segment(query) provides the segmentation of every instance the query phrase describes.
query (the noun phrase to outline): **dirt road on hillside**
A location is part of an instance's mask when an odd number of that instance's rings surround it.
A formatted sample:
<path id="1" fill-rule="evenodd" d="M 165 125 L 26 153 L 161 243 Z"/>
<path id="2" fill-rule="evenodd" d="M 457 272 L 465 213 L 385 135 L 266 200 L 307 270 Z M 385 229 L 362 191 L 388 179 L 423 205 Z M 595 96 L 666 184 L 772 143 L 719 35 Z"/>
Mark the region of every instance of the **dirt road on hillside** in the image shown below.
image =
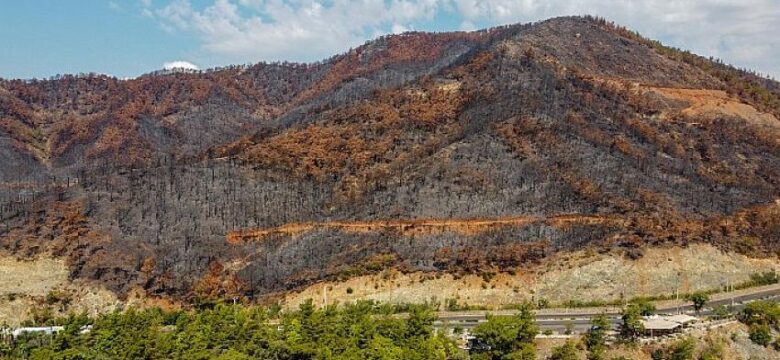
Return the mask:
<path id="1" fill-rule="evenodd" d="M 371 232 L 387 230 L 396 230 L 406 237 L 438 231 L 449 231 L 467 235 L 472 235 L 493 227 L 512 226 L 523 226 L 535 223 L 547 223 L 553 226 L 564 226 L 568 224 L 597 224 L 618 221 L 617 218 L 603 215 L 588 215 L 568 214 L 548 217 L 532 216 L 523 216 L 475 219 L 436 219 L 402 220 L 350 221 L 340 221 L 297 223 L 287 224 L 277 227 L 262 229 L 248 229 L 233 231 L 226 235 L 227 241 L 232 244 L 237 244 L 261 240 L 269 236 L 276 235 L 291 236 L 319 229 L 330 229 L 353 233 Z"/>

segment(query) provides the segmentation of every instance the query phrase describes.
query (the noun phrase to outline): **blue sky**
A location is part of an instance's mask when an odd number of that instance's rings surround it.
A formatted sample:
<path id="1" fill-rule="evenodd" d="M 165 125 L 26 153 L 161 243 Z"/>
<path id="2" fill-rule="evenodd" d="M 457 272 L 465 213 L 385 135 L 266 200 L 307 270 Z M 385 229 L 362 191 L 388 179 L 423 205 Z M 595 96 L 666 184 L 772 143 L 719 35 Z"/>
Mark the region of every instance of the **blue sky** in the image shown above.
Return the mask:
<path id="1" fill-rule="evenodd" d="M 722 0 L 584 0 L 574 1 L 552 0 L 114 0 L 26 0 L 0 2 L 0 78 L 46 77 L 62 73 L 95 72 L 130 78 L 160 68 L 171 62 L 203 68 L 240 63 L 252 63 L 265 60 L 314 61 L 339 53 L 382 34 L 414 30 L 438 31 L 467 30 L 509 23 L 536 21 L 555 16 L 589 14 L 602 16 L 671 45 L 688 49 L 703 55 L 719 57 L 728 62 L 780 78 L 780 0 L 743 0 L 739 2 Z"/>
<path id="2" fill-rule="evenodd" d="M 31 0 L 27 1 L 3 1 L 0 8 L 0 76 L 6 78 L 46 77 L 60 73 L 96 72 L 113 74 L 119 76 L 132 76 L 158 68 L 172 57 L 186 57 L 199 47 L 198 39 L 190 34 L 164 31 L 155 21 L 141 14 L 141 4 L 128 3 L 126 8 L 114 8 L 109 2 L 91 1 L 49 1 Z"/>

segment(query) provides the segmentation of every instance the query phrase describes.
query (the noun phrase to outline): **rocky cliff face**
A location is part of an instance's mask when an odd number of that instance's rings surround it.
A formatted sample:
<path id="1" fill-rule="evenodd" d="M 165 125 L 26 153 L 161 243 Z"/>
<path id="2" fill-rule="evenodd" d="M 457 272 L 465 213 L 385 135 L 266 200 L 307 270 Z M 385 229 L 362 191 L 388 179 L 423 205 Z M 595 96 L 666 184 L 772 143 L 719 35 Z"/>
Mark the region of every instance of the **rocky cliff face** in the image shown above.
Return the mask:
<path id="1" fill-rule="evenodd" d="M 752 255 L 774 255 L 780 236 L 780 85 L 703 58 L 668 48 L 598 19 L 573 17 L 470 33 L 408 34 L 378 39 L 350 52 L 316 64 L 263 64 L 192 74 L 150 75 L 127 81 L 91 76 L 32 82 L 0 81 L 0 161 L 2 168 L 0 245 L 6 252 L 29 256 L 45 252 L 68 258 L 71 277 L 97 280 L 121 294 L 138 287 L 152 294 L 181 298 L 242 296 L 258 298 L 328 278 L 348 277 L 392 267 L 408 270 L 463 272 L 512 271 L 557 252 L 587 247 L 620 249 L 637 258 L 643 246 L 705 242 Z"/>

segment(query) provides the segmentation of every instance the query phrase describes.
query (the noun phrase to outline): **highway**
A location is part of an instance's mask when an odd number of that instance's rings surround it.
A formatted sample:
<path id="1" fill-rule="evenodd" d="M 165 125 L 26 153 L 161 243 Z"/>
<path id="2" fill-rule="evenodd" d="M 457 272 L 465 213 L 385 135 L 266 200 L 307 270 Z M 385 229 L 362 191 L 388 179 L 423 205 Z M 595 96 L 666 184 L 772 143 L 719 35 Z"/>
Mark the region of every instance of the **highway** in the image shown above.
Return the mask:
<path id="1" fill-rule="evenodd" d="M 621 322 L 620 307 L 597 307 L 595 308 L 577 308 L 571 309 L 553 308 L 537 310 L 535 314 L 535 320 L 542 331 L 549 330 L 562 335 L 568 328 L 575 333 L 583 333 L 589 329 L 593 317 L 602 313 L 607 315 L 615 330 Z M 714 294 L 703 310 L 698 313 L 699 316 L 706 316 L 712 314 L 712 308 L 720 305 L 731 306 L 734 311 L 742 310 L 747 302 L 758 300 L 780 300 L 780 284 L 746 289 L 727 293 Z M 438 319 L 433 325 L 438 328 L 452 328 L 457 326 L 466 329 L 472 328 L 485 321 L 487 312 L 497 316 L 511 316 L 516 314 L 517 310 L 506 310 L 488 311 L 481 310 L 477 311 L 446 311 L 437 313 Z M 675 304 L 664 304 L 657 307 L 655 314 L 670 314 L 683 313 L 694 314 L 694 308 L 688 303 L 679 302 Z M 62 330 L 53 328 L 20 328 L 14 330 L 14 334 L 23 331 L 41 331 Z M 397 314 L 402 317 L 409 314 Z M 86 327 L 83 331 L 90 331 Z"/>
<path id="2" fill-rule="evenodd" d="M 591 320 L 595 315 L 603 313 L 609 318 L 615 328 L 621 323 L 620 307 L 602 307 L 600 308 L 562 309 L 545 309 L 537 311 L 535 317 L 537 323 L 542 331 L 551 330 L 558 333 L 562 333 L 569 327 L 576 333 L 582 333 L 589 329 Z M 712 308 L 722 305 L 733 306 L 734 311 L 742 309 L 747 302 L 758 300 L 780 300 L 780 284 L 741 290 L 728 293 L 720 293 L 712 295 L 712 299 L 698 315 L 705 316 L 712 314 Z M 472 328 L 482 322 L 486 321 L 486 312 L 499 316 L 510 316 L 516 314 L 515 310 L 499 310 L 497 311 L 477 311 L 439 312 L 436 327 L 451 327 Z M 680 303 L 678 304 L 665 304 L 656 309 L 656 314 L 670 314 L 683 313 L 694 314 L 695 310 L 690 303 Z"/>

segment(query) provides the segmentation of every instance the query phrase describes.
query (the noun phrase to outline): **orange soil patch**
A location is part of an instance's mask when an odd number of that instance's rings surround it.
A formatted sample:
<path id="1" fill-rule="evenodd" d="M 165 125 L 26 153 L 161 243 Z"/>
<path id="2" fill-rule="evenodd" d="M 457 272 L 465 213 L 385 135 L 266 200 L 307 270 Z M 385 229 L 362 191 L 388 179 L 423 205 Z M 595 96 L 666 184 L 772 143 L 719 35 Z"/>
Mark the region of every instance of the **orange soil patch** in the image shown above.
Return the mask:
<path id="1" fill-rule="evenodd" d="M 233 231 L 226 235 L 227 242 L 234 245 L 253 241 L 262 240 L 272 235 L 293 236 L 317 229 L 331 229 L 349 233 L 365 233 L 386 230 L 397 230 L 402 236 L 416 236 L 447 231 L 454 232 L 464 235 L 474 235 L 494 227 L 511 226 L 523 226 L 534 223 L 545 222 L 553 226 L 565 226 L 576 223 L 593 224 L 606 222 L 611 220 L 605 216 L 587 215 L 563 215 L 551 217 L 522 216 L 488 219 L 441 219 L 407 220 L 348 221 L 338 221 L 313 223 L 294 223 L 266 229 L 249 229 Z"/>
<path id="2" fill-rule="evenodd" d="M 780 121 L 774 115 L 760 111 L 748 104 L 722 90 L 657 87 L 618 79 L 611 79 L 595 77 L 589 77 L 588 80 L 601 85 L 605 85 L 616 90 L 627 90 L 633 95 L 641 95 L 649 93 L 655 93 L 667 99 L 686 102 L 688 106 L 679 111 L 683 116 L 710 118 L 718 116 L 732 116 L 741 118 L 755 124 L 780 128 Z"/>
<path id="3" fill-rule="evenodd" d="M 461 83 L 457 81 L 451 81 L 447 82 L 443 82 L 435 86 L 439 90 L 447 92 L 457 92 L 459 91 L 461 87 Z"/>
<path id="4" fill-rule="evenodd" d="M 681 110 L 682 114 L 688 116 L 701 116 L 705 117 L 722 116 L 732 116 L 742 118 L 756 124 L 776 127 L 780 127 L 780 121 L 771 114 L 760 112 L 752 106 L 744 103 L 721 90 L 695 89 L 687 89 L 652 87 L 644 87 L 648 91 L 654 92 L 666 98 L 687 102 L 689 106 Z"/>
<path id="5" fill-rule="evenodd" d="M 226 237 L 228 243 L 234 244 L 238 244 L 250 239 L 261 239 L 271 235 L 282 235 L 291 236 L 303 233 L 311 230 L 314 228 L 314 224 L 302 223 L 293 223 L 291 224 L 287 224 L 277 227 L 265 229 L 254 229 L 240 230 L 229 232 Z"/>

